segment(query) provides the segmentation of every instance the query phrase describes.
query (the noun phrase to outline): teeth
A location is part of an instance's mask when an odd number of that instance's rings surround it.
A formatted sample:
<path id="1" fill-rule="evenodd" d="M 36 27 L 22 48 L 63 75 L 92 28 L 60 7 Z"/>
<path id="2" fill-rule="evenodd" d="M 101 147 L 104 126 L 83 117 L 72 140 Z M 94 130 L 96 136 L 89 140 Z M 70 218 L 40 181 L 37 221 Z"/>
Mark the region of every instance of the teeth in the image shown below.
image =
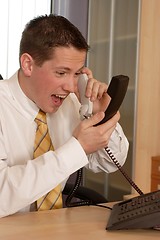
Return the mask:
<path id="1" fill-rule="evenodd" d="M 64 99 L 66 96 L 62 95 L 55 95 L 56 97 Z"/>

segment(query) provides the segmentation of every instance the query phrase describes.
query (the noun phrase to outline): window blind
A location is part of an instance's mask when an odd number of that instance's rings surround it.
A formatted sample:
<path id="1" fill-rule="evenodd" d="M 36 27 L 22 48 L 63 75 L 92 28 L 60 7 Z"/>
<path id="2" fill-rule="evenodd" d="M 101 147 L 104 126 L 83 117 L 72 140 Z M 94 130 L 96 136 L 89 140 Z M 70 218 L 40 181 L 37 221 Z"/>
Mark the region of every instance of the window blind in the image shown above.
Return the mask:
<path id="1" fill-rule="evenodd" d="M 32 18 L 40 15 L 49 14 L 51 10 L 51 0 L 6 0 L 4 1 L 0 1 L 0 8 L 1 12 L 0 17 L 0 74 L 4 77 L 2 78 L 7 78 L 11 76 L 19 67 L 19 44 L 21 36 L 21 34 L 27 22 L 32 19 Z"/>

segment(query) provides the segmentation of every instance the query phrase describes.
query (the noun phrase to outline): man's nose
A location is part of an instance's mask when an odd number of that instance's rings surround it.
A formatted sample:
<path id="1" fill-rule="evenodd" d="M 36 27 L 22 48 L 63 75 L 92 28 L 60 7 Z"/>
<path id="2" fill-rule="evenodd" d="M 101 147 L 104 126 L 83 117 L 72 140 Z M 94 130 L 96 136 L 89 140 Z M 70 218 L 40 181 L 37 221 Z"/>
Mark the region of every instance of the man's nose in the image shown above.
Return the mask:
<path id="1" fill-rule="evenodd" d="M 75 92 L 77 87 L 77 82 L 78 80 L 74 77 L 70 77 L 66 82 L 64 85 L 64 89 L 67 91 L 71 92 Z"/>

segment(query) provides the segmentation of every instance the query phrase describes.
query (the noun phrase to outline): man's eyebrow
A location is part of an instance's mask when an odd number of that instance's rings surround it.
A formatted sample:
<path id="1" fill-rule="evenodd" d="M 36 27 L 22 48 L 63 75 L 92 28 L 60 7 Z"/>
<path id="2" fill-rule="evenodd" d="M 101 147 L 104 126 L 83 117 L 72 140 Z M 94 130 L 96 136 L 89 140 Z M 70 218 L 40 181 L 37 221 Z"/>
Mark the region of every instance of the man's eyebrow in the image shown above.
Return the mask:
<path id="1" fill-rule="evenodd" d="M 63 69 L 67 70 L 71 70 L 71 68 L 67 67 L 63 67 Z"/>
<path id="2" fill-rule="evenodd" d="M 68 67 L 60 66 L 56 68 L 59 69 L 68 71 L 72 70 Z M 84 67 L 83 65 L 81 68 L 76 71 L 77 72 L 81 72 Z"/>
<path id="3" fill-rule="evenodd" d="M 81 72 L 84 67 L 83 65 L 81 68 L 76 71 L 77 72 Z"/>
<path id="4" fill-rule="evenodd" d="M 58 66 L 58 67 L 55 68 L 57 69 L 70 70 L 72 70 L 70 68 L 62 66 Z"/>
<path id="5" fill-rule="evenodd" d="M 84 69 L 84 64 L 83 66 L 77 71 L 82 71 L 83 67 Z"/>

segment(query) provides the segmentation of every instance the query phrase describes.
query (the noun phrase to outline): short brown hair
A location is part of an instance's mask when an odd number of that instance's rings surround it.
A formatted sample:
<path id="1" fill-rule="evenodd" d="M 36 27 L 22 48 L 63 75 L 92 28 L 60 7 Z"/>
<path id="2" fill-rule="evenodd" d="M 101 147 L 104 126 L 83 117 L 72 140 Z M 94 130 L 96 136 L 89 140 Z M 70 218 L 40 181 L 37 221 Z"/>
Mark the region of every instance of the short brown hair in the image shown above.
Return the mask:
<path id="1" fill-rule="evenodd" d="M 54 48 L 59 47 L 68 47 L 72 46 L 79 50 L 88 51 L 89 47 L 85 39 L 79 30 L 69 20 L 62 16 L 50 14 L 51 15 L 46 15 L 35 18 L 28 23 L 23 31 L 21 40 L 20 45 L 19 59 L 23 53 L 27 53 L 31 55 L 35 61 L 37 65 L 42 65 L 44 61 L 51 59 L 53 55 Z"/>

